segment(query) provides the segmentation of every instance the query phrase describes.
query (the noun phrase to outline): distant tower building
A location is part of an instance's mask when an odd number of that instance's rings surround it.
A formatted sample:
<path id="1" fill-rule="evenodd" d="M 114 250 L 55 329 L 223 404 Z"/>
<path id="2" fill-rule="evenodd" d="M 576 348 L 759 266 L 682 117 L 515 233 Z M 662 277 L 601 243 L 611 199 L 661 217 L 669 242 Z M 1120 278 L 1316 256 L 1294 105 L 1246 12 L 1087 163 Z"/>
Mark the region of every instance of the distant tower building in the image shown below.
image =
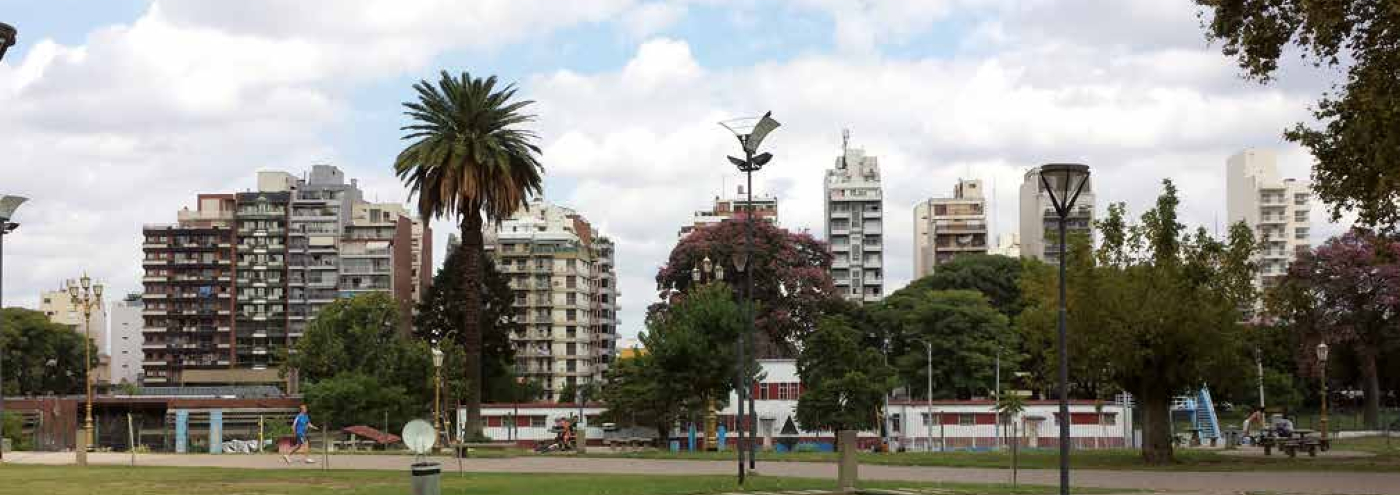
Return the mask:
<path id="1" fill-rule="evenodd" d="M 554 399 L 566 385 L 600 381 L 616 353 L 619 294 L 615 269 L 615 247 L 611 240 L 600 235 L 584 217 L 573 210 L 537 200 L 485 232 L 485 248 L 501 273 L 508 277 L 515 296 L 516 319 L 523 331 L 510 336 L 516 350 L 516 372 L 544 386 L 546 399 Z M 454 236 L 449 236 L 449 250 L 458 241 Z"/>
<path id="2" fill-rule="evenodd" d="M 91 320 L 87 320 L 81 307 L 72 303 L 72 299 L 69 292 L 61 286 L 58 290 L 42 293 L 40 309 L 51 322 L 67 326 L 80 335 L 87 334 L 92 340 L 97 353 L 94 357 L 99 362 L 93 371 L 93 380 L 97 383 L 109 383 L 111 379 L 110 358 L 110 343 L 108 337 L 106 299 L 113 295 L 105 294 L 103 304 L 92 307 Z M 84 324 L 91 324 L 85 329 Z M 77 280 L 71 281 L 76 284 Z"/>
<path id="3" fill-rule="evenodd" d="M 1021 256 L 1021 247 L 1019 234 L 1015 233 L 998 234 L 996 245 L 988 249 L 988 254 L 1004 256 L 1016 258 Z"/>
<path id="4" fill-rule="evenodd" d="M 932 198 L 918 204 L 914 209 L 914 279 L 926 277 L 934 272 L 935 266 L 946 262 L 957 256 L 965 254 L 986 254 L 988 250 L 988 225 L 986 219 L 986 201 L 983 195 L 981 180 L 959 180 L 951 198 Z"/>
<path id="5" fill-rule="evenodd" d="M 1050 263 L 1058 262 L 1059 251 L 1058 234 L 1058 218 L 1049 193 L 1041 183 L 1039 166 L 1027 171 L 1019 193 L 1020 209 L 1020 252 L 1022 256 L 1035 258 Z M 1091 176 L 1086 181 L 1079 196 L 1066 220 L 1068 239 L 1079 235 L 1088 235 L 1092 243 L 1095 203 L 1095 193 Z M 1060 178 L 1052 175 L 1047 177 L 1057 190 L 1064 189 L 1057 184 Z"/>
<path id="6" fill-rule="evenodd" d="M 142 347 L 144 340 L 142 334 L 144 323 L 142 313 L 143 305 L 141 293 L 134 293 L 112 303 L 110 313 L 110 332 L 111 348 L 110 353 L 111 379 L 112 383 L 140 383 L 142 378 L 142 364 L 143 356 Z"/>
<path id="7" fill-rule="evenodd" d="M 692 223 L 681 227 L 678 233 L 678 238 L 683 238 L 699 227 L 718 224 L 733 217 L 736 212 L 747 211 L 746 203 L 748 200 L 743 185 L 737 187 L 736 196 L 726 197 L 716 196 L 710 209 L 695 211 Z M 771 195 L 755 195 L 753 199 L 754 218 L 776 225 L 778 221 L 778 198 Z"/>
<path id="8" fill-rule="evenodd" d="M 1253 229 L 1256 240 L 1262 247 L 1255 259 L 1259 266 L 1256 287 L 1270 287 L 1284 274 L 1298 251 L 1310 249 L 1310 184 L 1306 181 L 1289 178 L 1279 179 L 1276 154 L 1272 150 L 1247 149 L 1229 158 L 1227 162 L 1227 218 L 1229 225 L 1242 221 Z"/>
<path id="9" fill-rule="evenodd" d="M 835 161 L 835 168 L 826 171 L 824 190 L 825 234 L 835 255 L 831 273 L 837 288 L 849 300 L 863 303 L 879 301 L 883 296 L 883 230 L 882 187 L 877 157 L 866 155 L 863 149 L 849 147 L 849 131 L 843 131 L 842 153 Z"/>

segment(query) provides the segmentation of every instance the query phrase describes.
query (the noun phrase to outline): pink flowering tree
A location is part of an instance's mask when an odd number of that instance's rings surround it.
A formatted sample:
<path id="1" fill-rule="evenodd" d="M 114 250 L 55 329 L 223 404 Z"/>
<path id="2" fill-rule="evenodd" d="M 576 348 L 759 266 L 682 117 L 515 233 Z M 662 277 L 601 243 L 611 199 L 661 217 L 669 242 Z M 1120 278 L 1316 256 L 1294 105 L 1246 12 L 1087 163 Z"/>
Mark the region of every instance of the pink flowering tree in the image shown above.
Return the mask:
<path id="1" fill-rule="evenodd" d="M 1270 314 L 1292 328 L 1299 337 L 1299 366 L 1304 373 L 1314 374 L 1318 372 L 1315 348 L 1319 342 L 1353 353 L 1358 365 L 1364 396 L 1364 421 L 1373 428 L 1379 426 L 1380 381 L 1377 362 L 1379 356 L 1400 346 L 1400 239 L 1383 235 L 1361 228 L 1356 228 L 1338 237 L 1334 237 L 1313 251 L 1302 252 L 1278 285 L 1267 294 Z"/>
<path id="2" fill-rule="evenodd" d="M 794 343 L 814 328 L 820 315 L 843 304 L 829 272 L 834 258 L 828 245 L 806 233 L 794 233 L 762 221 L 754 221 L 753 250 L 745 268 L 753 271 L 757 317 L 755 341 L 759 358 L 792 357 L 796 355 Z M 677 243 L 667 262 L 656 274 L 660 302 L 653 304 L 648 311 L 648 321 L 680 300 L 695 283 L 692 279 L 692 272 L 707 256 L 716 269 L 704 276 L 707 282 L 714 272 L 722 271 L 725 282 L 731 287 L 736 301 L 744 301 L 745 275 L 737 266 L 745 246 L 745 227 L 740 218 L 698 228 Z"/>

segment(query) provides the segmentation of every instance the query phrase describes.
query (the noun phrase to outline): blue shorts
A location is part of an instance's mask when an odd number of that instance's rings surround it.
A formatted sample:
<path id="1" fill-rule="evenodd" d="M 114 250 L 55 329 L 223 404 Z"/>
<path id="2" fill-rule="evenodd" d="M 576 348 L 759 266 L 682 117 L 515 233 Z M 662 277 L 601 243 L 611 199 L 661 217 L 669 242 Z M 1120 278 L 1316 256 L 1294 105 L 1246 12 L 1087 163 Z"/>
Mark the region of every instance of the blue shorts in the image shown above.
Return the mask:
<path id="1" fill-rule="evenodd" d="M 296 435 L 296 445 L 303 445 L 308 443 L 307 441 L 306 432 L 298 432 Z"/>

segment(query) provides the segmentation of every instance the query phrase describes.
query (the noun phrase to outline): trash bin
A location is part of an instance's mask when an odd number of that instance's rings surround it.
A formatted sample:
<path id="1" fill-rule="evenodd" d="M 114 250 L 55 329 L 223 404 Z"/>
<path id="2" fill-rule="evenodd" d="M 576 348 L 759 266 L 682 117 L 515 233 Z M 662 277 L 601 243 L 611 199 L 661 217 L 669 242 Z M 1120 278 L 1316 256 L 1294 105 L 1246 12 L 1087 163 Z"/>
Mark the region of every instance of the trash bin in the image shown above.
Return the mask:
<path id="1" fill-rule="evenodd" d="M 412 464 L 412 491 L 413 495 L 440 495 L 440 478 L 441 468 L 439 463 L 435 462 L 421 462 Z"/>
<path id="2" fill-rule="evenodd" d="M 1224 431 L 1224 434 L 1226 442 L 1226 449 L 1231 450 L 1237 448 L 1239 445 L 1240 432 L 1237 430 L 1231 429 Z"/>

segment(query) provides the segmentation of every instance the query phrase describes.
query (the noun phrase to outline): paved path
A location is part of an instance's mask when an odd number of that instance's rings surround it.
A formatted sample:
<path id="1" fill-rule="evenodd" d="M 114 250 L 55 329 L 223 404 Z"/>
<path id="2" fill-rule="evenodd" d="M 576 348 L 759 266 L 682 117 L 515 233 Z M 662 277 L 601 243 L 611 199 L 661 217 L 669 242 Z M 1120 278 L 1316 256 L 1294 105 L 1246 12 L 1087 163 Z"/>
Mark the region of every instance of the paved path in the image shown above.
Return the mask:
<path id="1" fill-rule="evenodd" d="M 1149 490 L 1209 494 L 1236 494 L 1252 491 L 1317 494 L 1377 494 L 1400 495 L 1400 473 L 1312 472 L 1182 472 L 1075 470 L 1072 479 L 1074 486 Z M 662 475 L 733 474 L 736 468 L 731 461 L 663 460 L 529 456 L 525 457 L 464 460 L 461 468 L 467 472 L 572 473 L 605 473 Z M 1009 483 L 1009 471 L 997 469 L 861 465 L 861 479 L 922 482 Z M 289 467 L 277 455 L 197 455 L 146 454 L 138 456 L 137 466 L 185 466 L 269 469 L 321 469 L 320 465 L 297 464 Z M 334 469 L 406 470 L 413 458 L 401 455 L 346 455 L 330 457 L 330 466 Z M 836 465 L 831 463 L 785 462 L 760 462 L 760 475 L 836 479 Z M 6 454 L 6 463 L 60 465 L 73 463 L 72 453 L 17 453 Z M 1021 470 L 1019 481 L 1028 484 L 1057 484 L 1058 472 L 1051 470 Z M 92 464 L 127 465 L 131 457 L 126 454 L 95 453 L 88 456 Z M 457 469 L 458 461 L 448 458 L 437 458 L 448 472 Z"/>

